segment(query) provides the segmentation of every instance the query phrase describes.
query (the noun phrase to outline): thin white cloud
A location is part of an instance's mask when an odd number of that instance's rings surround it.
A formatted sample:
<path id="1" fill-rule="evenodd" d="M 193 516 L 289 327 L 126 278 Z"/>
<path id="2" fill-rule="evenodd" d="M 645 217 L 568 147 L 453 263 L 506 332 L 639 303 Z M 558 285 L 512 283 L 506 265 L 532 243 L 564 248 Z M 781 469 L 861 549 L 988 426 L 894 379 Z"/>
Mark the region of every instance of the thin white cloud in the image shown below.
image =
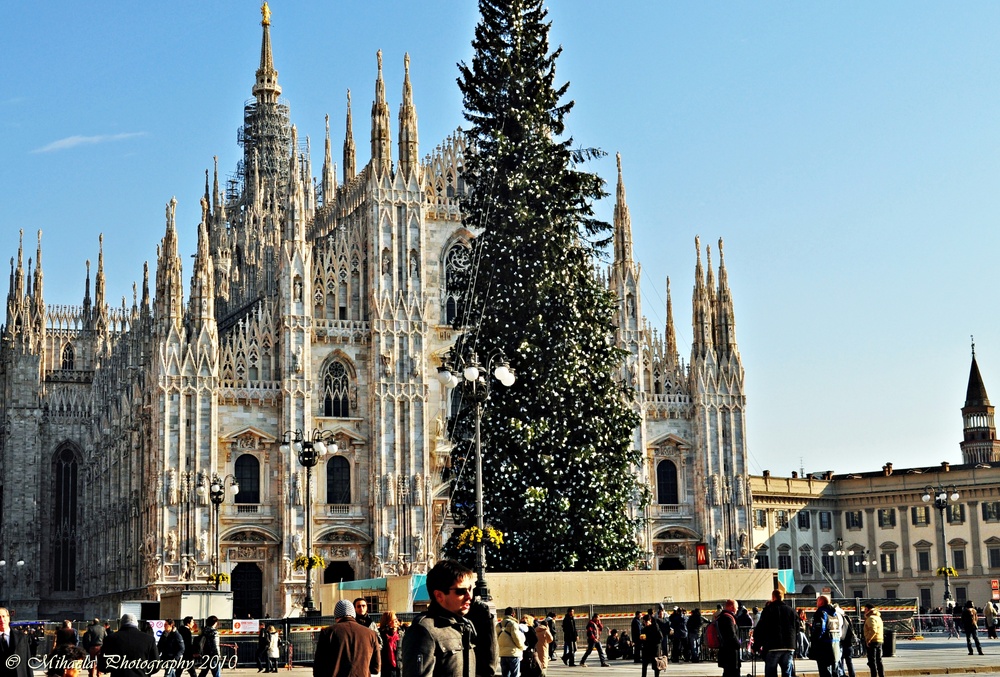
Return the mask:
<path id="1" fill-rule="evenodd" d="M 81 136 L 77 135 L 64 138 L 50 143 L 40 148 L 33 150 L 32 153 L 43 153 L 52 152 L 70 149 L 82 145 L 92 145 L 123 140 L 146 135 L 146 132 L 132 132 L 109 135 Z"/>

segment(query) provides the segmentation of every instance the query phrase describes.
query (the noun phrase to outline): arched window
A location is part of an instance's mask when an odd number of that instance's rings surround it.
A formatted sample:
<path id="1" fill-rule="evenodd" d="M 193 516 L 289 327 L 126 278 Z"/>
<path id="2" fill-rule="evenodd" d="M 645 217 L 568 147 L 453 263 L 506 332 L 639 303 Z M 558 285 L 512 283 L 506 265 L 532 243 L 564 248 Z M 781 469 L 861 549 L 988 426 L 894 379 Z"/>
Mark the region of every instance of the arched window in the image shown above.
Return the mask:
<path id="1" fill-rule="evenodd" d="M 657 467 L 657 495 L 659 504 L 679 504 L 679 499 L 678 482 L 676 466 L 671 460 L 662 460 Z"/>
<path id="2" fill-rule="evenodd" d="M 235 503 L 244 504 L 260 504 L 260 464 L 257 458 L 250 454 L 243 454 L 235 461 L 235 479 L 239 486 L 239 491 L 235 496 Z"/>
<path id="3" fill-rule="evenodd" d="M 449 249 L 445 257 L 445 297 L 444 318 L 446 324 L 451 324 L 462 315 L 464 309 L 465 275 L 470 266 L 470 248 L 462 242 L 457 242 Z"/>
<path id="4" fill-rule="evenodd" d="M 54 508 L 53 557 L 53 590 L 59 592 L 76 591 L 76 553 L 78 502 L 78 483 L 79 469 L 76 457 L 71 449 L 65 448 L 57 454 L 54 464 L 55 482 L 53 500 Z"/>
<path id="5" fill-rule="evenodd" d="M 349 390 L 350 384 L 347 369 L 342 362 L 334 361 L 329 367 L 324 378 L 324 387 L 323 398 L 324 416 L 333 417 L 350 417 L 349 402 Z"/>
<path id="6" fill-rule="evenodd" d="M 67 343 L 62 350 L 61 359 L 61 368 L 64 370 L 73 370 L 75 361 L 75 353 L 71 344 Z"/>
<path id="7" fill-rule="evenodd" d="M 350 463 L 342 456 L 335 456 L 327 462 L 327 504 L 351 504 L 351 486 Z"/>

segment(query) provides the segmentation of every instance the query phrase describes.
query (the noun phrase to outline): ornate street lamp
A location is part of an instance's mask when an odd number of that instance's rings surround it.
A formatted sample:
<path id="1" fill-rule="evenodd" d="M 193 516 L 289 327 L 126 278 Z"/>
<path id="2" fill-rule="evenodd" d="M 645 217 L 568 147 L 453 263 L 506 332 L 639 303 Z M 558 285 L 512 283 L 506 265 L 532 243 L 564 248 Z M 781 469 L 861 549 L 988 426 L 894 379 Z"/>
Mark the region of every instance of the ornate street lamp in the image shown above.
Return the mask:
<path id="1" fill-rule="evenodd" d="M 950 571 L 947 555 L 948 551 L 945 535 L 945 525 L 946 517 L 945 512 L 950 504 L 959 501 L 960 495 L 955 486 L 951 485 L 946 489 L 939 484 L 936 490 L 930 486 L 926 486 L 921 500 L 926 503 L 933 501 L 934 506 L 939 510 L 941 529 L 941 540 L 943 551 L 943 570 L 945 582 L 944 599 L 946 609 L 953 607 L 950 584 Z"/>
<path id="2" fill-rule="evenodd" d="M 335 443 L 327 445 L 334 437 L 334 432 L 316 429 L 310 436 L 303 436 L 302 430 L 288 431 L 283 434 L 283 441 L 279 448 L 282 453 L 287 453 L 292 450 L 296 452 L 299 462 L 306 470 L 305 522 L 306 530 L 306 593 L 304 603 L 305 615 L 318 615 L 319 611 L 314 608 L 313 590 L 312 523 L 312 470 L 327 452 L 334 453 L 339 449 Z"/>
<path id="3" fill-rule="evenodd" d="M 497 363 L 491 374 L 505 387 L 511 387 L 516 379 L 514 372 L 509 366 L 502 352 L 498 351 L 488 359 L 486 369 L 481 367 L 474 352 L 468 359 L 446 358 L 444 364 L 438 368 L 438 379 L 447 389 L 461 385 L 464 394 L 470 397 L 475 404 L 475 467 L 476 471 L 475 494 L 476 525 L 482 535 L 484 527 L 483 504 L 483 480 L 481 438 L 481 422 L 484 403 L 489 399 L 491 390 L 490 369 Z M 488 602 L 491 598 L 485 578 L 485 550 L 486 540 L 485 535 L 476 543 L 476 570 L 477 580 L 475 586 L 474 597 Z"/>
<path id="4" fill-rule="evenodd" d="M 3 599 L 3 592 L 6 581 L 6 571 L 7 561 L 3 559 L 0 559 L 0 606 L 5 606 Z M 16 567 L 23 567 L 25 564 L 24 560 L 19 558 L 15 563 Z M 17 575 L 17 571 L 14 572 L 15 578 Z"/>
<path id="5" fill-rule="evenodd" d="M 855 564 L 860 567 L 864 567 L 865 573 L 865 599 L 870 598 L 869 586 L 870 574 L 870 569 L 878 564 L 878 561 L 874 559 L 868 559 L 871 555 L 869 548 L 863 551 L 863 559 Z"/>
<path id="6" fill-rule="evenodd" d="M 837 538 L 837 549 L 834 554 L 840 557 L 842 561 L 841 572 L 841 588 L 840 590 L 842 598 L 846 598 L 846 571 L 848 567 L 847 558 L 854 555 L 854 550 L 844 550 L 844 542 L 842 538 Z"/>
<path id="7" fill-rule="evenodd" d="M 213 571 L 211 578 L 215 584 L 215 589 L 219 591 L 221 579 L 221 569 L 219 534 L 220 529 L 219 520 L 219 510 L 226 497 L 226 484 L 230 484 L 230 489 L 234 497 L 239 491 L 239 486 L 234 476 L 230 474 L 221 479 L 218 474 L 213 473 L 210 483 L 207 490 L 211 502 L 213 506 L 214 520 L 214 549 L 215 553 Z M 204 496 L 205 488 L 202 484 L 197 490 Z"/>

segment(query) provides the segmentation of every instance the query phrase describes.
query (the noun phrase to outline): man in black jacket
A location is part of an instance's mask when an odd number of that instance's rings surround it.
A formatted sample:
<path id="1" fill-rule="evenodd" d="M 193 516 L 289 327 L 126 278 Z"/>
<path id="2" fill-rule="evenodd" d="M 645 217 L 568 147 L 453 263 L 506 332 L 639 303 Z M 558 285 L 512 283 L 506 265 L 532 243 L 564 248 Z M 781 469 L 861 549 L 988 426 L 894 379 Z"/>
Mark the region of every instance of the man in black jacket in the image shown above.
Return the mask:
<path id="1" fill-rule="evenodd" d="M 133 614 L 124 614 L 120 621 L 119 630 L 106 638 L 99 660 L 99 670 L 103 673 L 110 673 L 114 677 L 147 677 L 158 668 L 158 654 L 155 638 L 139 630 L 137 620 Z"/>
<path id="2" fill-rule="evenodd" d="M 10 615 L 8 609 L 0 607 L 0 677 L 30 677 L 32 671 L 27 664 L 30 657 L 29 648 L 29 638 L 20 631 L 10 627 Z"/>
<path id="3" fill-rule="evenodd" d="M 575 659 L 576 645 L 578 637 L 578 633 L 575 618 L 575 609 L 569 608 L 562 622 L 564 649 L 562 660 L 566 666 L 576 666 Z"/>
<path id="4" fill-rule="evenodd" d="M 175 628 L 175 623 L 173 619 L 166 619 L 164 622 L 164 629 L 158 642 L 157 647 L 160 658 L 164 661 L 174 661 L 174 664 L 164 664 L 165 673 L 165 677 L 174 677 L 177 672 L 177 665 L 182 661 L 185 650 L 184 642 L 181 635 Z"/>
<path id="5" fill-rule="evenodd" d="M 194 667 L 195 662 L 194 657 L 195 650 L 191 625 L 193 621 L 193 616 L 188 616 L 183 618 L 181 625 L 177 629 L 184 645 L 183 658 L 188 666 L 191 666 L 180 671 L 182 675 L 186 671 L 192 677 L 196 677 L 197 673 Z"/>
<path id="6" fill-rule="evenodd" d="M 717 616 L 721 646 L 718 650 L 718 666 L 724 669 L 721 677 L 740 677 L 740 642 L 735 615 L 737 610 L 737 602 L 733 599 L 727 599 L 722 610 Z"/>
<path id="7" fill-rule="evenodd" d="M 794 673 L 793 655 L 796 643 L 798 619 L 794 610 L 783 602 L 783 593 L 779 590 L 773 590 L 770 602 L 764 607 L 753 633 L 754 643 L 757 651 L 763 653 L 765 662 L 765 677 L 777 677 L 779 666 L 782 677 L 792 677 Z"/>
<path id="8" fill-rule="evenodd" d="M 477 674 L 476 632 L 471 622 L 465 617 L 471 609 L 474 579 L 473 572 L 455 560 L 441 560 L 426 575 L 426 588 L 432 599 L 429 609 L 416 618 L 403 636 L 402 653 L 402 677 L 470 677 Z"/>
<path id="9" fill-rule="evenodd" d="M 631 634 L 631 638 L 635 646 L 635 649 L 633 657 L 633 662 L 637 664 L 642 663 L 641 652 L 639 649 L 640 643 L 639 637 L 643 629 L 643 625 L 640 612 L 636 611 L 630 626 Z"/>

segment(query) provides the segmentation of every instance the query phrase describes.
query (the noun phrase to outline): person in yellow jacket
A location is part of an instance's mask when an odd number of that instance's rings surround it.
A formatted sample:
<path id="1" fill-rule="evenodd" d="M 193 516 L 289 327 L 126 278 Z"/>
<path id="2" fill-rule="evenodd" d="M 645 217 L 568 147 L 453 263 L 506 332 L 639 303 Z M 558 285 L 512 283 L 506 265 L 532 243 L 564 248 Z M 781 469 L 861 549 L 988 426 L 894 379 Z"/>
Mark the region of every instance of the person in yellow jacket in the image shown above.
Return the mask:
<path id="1" fill-rule="evenodd" d="M 884 670 L 882 661 L 883 623 L 879 612 L 872 603 L 865 603 L 865 622 L 863 628 L 863 632 L 867 655 L 867 662 L 871 671 L 871 677 L 884 677 Z"/>
<path id="2" fill-rule="evenodd" d="M 507 607 L 504 613 L 504 617 L 498 624 L 496 629 L 501 672 L 502 677 L 519 677 L 520 671 L 520 661 L 526 647 L 524 634 L 520 630 L 519 624 L 512 607 Z"/>

